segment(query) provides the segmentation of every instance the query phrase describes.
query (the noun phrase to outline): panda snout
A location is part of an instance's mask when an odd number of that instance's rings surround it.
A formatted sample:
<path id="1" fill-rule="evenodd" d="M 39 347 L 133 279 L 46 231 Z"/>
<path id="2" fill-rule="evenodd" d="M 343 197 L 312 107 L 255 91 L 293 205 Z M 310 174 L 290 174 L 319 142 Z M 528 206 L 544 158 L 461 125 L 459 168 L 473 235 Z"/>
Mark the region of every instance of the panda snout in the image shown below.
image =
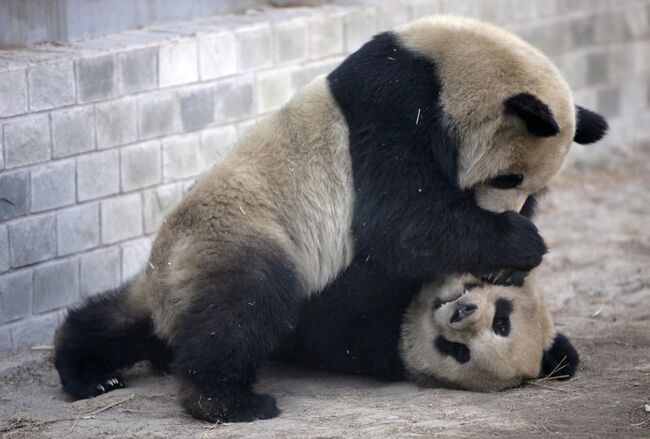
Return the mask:
<path id="1" fill-rule="evenodd" d="M 458 302 L 451 318 L 450 323 L 456 323 L 462 321 L 474 313 L 478 309 L 477 305 L 469 303 Z"/>

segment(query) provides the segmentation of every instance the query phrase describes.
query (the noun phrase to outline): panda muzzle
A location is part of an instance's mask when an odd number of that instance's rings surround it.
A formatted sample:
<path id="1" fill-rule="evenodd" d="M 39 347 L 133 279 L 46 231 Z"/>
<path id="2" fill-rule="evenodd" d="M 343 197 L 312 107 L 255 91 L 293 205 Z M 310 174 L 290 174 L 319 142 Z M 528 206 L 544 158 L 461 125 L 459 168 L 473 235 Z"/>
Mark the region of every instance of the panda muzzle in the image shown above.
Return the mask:
<path id="1" fill-rule="evenodd" d="M 477 305 L 472 304 L 468 303 L 462 303 L 458 302 L 451 318 L 450 323 L 456 323 L 462 321 L 474 313 L 478 309 Z"/>

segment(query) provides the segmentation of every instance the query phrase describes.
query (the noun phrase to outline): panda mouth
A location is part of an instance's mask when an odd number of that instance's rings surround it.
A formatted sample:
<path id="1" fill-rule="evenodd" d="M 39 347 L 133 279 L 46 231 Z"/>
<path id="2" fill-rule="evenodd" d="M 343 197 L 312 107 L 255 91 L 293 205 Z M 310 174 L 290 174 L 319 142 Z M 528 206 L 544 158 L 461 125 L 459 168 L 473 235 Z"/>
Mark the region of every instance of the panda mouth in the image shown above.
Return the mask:
<path id="1" fill-rule="evenodd" d="M 440 308 L 444 305 L 450 303 L 456 302 L 457 301 L 466 294 L 470 291 L 466 288 L 463 289 L 456 293 L 451 297 L 447 299 L 443 299 L 437 296 L 435 300 L 434 299 L 433 306 L 434 310 L 436 310 Z"/>

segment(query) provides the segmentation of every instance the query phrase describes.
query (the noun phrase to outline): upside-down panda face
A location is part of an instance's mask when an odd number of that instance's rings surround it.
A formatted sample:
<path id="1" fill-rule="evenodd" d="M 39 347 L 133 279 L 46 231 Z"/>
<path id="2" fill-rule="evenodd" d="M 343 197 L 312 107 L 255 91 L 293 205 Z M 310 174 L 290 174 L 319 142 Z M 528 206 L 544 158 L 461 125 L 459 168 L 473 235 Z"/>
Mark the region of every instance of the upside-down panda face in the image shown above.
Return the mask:
<path id="1" fill-rule="evenodd" d="M 397 29 L 397 34 L 405 46 L 429 59 L 434 59 L 441 86 L 440 102 L 442 109 L 441 121 L 458 140 L 457 175 L 460 188 L 474 191 L 477 202 L 482 208 L 496 212 L 512 210 L 518 213 L 529 195 L 543 189 L 560 168 L 573 141 L 584 144 L 598 141 L 604 134 L 608 125 L 600 115 L 574 105 L 571 91 L 555 66 L 544 54 L 511 33 L 492 25 L 465 18 L 449 16 L 434 16 L 411 23 Z"/>
<path id="2" fill-rule="evenodd" d="M 448 279 L 444 283 L 425 286 L 406 312 L 403 322 L 400 346 L 400 353 L 410 376 L 423 384 L 443 385 L 478 391 L 494 391 L 521 385 L 525 380 L 552 374 L 556 376 L 573 376 L 578 364 L 578 356 L 574 348 L 563 335 L 555 332 L 548 310 L 529 278 L 523 287 L 506 287 L 483 283 L 471 276 L 460 276 Z"/>

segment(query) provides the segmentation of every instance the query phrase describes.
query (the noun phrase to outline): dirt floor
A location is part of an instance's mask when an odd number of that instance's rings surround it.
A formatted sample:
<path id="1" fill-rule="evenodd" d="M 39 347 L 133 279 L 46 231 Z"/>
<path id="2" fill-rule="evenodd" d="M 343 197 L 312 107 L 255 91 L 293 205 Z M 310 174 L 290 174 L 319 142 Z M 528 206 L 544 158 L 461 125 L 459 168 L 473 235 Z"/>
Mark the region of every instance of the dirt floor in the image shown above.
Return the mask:
<path id="1" fill-rule="evenodd" d="M 409 383 L 388 384 L 360 378 L 338 376 L 276 366 L 266 368 L 258 388 L 276 396 L 283 413 L 279 418 L 246 424 L 209 425 L 188 417 L 174 400 L 175 384 L 170 377 L 152 376 L 145 367 L 137 367 L 128 376 L 128 387 L 91 400 L 71 402 L 62 394 L 46 351 L 0 362 L 0 436 L 11 438 L 40 437 L 65 438 L 123 438 L 140 437 L 161 438 L 320 437 L 472 437 L 650 437 L 650 414 L 643 408 L 650 403 L 650 146 L 638 150 L 627 164 L 564 171 L 545 200 L 538 223 L 551 249 L 537 277 L 552 308 L 557 326 L 571 337 L 582 357 L 582 365 L 576 378 L 568 382 L 531 385 L 499 393 L 486 394 L 440 389 L 425 389 Z"/>

